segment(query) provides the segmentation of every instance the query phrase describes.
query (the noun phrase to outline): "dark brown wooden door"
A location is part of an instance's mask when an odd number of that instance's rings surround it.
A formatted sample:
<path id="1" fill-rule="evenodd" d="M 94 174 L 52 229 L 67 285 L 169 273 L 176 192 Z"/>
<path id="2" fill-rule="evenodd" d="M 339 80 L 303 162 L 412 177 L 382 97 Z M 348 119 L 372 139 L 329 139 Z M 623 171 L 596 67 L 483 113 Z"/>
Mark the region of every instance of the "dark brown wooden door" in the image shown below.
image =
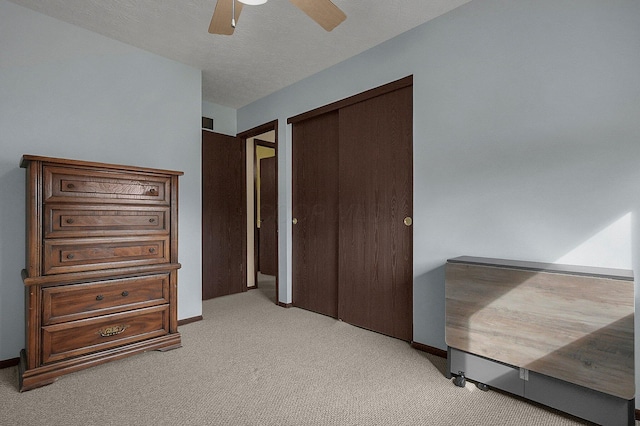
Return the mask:
<path id="1" fill-rule="evenodd" d="M 338 113 L 335 111 L 294 124 L 292 129 L 293 135 L 293 210 L 292 245 L 293 302 L 295 306 L 331 316 L 336 318 L 338 306 L 338 134 Z"/>
<path id="2" fill-rule="evenodd" d="M 276 157 L 260 159 L 260 222 L 259 245 L 259 269 L 262 274 L 277 276 L 277 222 L 276 171 Z"/>
<path id="3" fill-rule="evenodd" d="M 246 145 L 240 138 L 228 136 L 207 131 L 202 131 L 202 273 L 203 277 L 202 288 L 203 300 L 226 295 L 246 291 L 246 242 L 247 238 L 246 187 Z"/>
<path id="4" fill-rule="evenodd" d="M 412 100 L 412 87 L 408 86 L 340 109 L 339 114 L 340 141 L 339 146 L 339 180 L 340 184 L 339 203 L 339 318 L 349 323 L 408 341 L 412 340 L 412 295 L 413 291 L 412 236 L 411 220 L 413 207 Z"/>

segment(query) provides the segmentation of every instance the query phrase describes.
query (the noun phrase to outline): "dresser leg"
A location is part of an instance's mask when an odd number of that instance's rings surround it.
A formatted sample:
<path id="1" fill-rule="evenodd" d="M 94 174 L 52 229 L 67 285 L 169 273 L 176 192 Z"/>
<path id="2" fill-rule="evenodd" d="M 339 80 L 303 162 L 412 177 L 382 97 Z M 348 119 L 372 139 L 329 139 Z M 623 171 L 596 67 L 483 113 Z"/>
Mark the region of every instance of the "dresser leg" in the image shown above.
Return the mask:
<path id="1" fill-rule="evenodd" d="M 19 392 L 24 392 L 36 388 L 45 386 L 51 384 L 57 380 L 57 377 L 43 379 L 37 376 L 30 376 L 26 368 L 26 350 L 22 349 L 20 353 L 19 372 L 18 376 L 19 380 L 18 387 Z"/>

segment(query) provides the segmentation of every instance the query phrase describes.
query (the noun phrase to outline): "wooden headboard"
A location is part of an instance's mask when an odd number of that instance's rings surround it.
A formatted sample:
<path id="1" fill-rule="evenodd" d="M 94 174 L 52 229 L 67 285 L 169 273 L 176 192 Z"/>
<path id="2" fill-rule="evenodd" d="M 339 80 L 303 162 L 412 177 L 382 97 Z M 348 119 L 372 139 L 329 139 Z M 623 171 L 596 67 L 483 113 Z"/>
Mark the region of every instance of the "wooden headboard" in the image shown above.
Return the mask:
<path id="1" fill-rule="evenodd" d="M 523 368 L 626 399 L 634 399 L 635 389 L 634 358 L 634 285 L 632 272 L 627 270 L 595 268 L 471 257 L 461 257 L 448 260 L 446 267 L 446 342 L 450 347 Z"/>

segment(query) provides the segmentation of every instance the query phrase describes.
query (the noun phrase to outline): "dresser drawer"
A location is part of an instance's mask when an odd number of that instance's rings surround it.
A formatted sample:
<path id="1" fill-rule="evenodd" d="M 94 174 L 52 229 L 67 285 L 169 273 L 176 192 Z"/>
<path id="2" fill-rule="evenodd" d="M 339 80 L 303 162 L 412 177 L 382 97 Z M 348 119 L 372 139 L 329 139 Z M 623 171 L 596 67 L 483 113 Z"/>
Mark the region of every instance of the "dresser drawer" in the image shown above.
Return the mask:
<path id="1" fill-rule="evenodd" d="M 164 263 L 168 263 L 170 259 L 169 244 L 169 236 L 159 237 L 131 237 L 109 238 L 63 239 L 44 240 L 44 267 L 43 274 L 53 274 L 86 271 L 137 266 Z"/>
<path id="2" fill-rule="evenodd" d="M 48 204 L 44 208 L 44 226 L 45 238 L 107 236 L 157 234 L 168 234 L 170 209 L 166 207 L 116 206 Z"/>
<path id="3" fill-rule="evenodd" d="M 42 327 L 42 363 L 48 363 L 107 349 L 143 340 L 168 334 L 169 330 L 169 305 L 158 306 L 82 320 Z"/>
<path id="4" fill-rule="evenodd" d="M 44 203 L 58 202 L 136 203 L 169 205 L 171 196 L 170 183 L 170 178 L 165 176 L 155 176 L 147 174 L 138 175 L 134 173 L 124 174 L 105 171 L 91 171 L 80 168 L 44 166 L 44 190 L 43 199 Z"/>
<path id="5" fill-rule="evenodd" d="M 148 276 L 127 278 L 81 284 L 59 286 L 42 289 L 42 324 L 47 325 L 129 310 L 169 303 L 169 273 Z"/>

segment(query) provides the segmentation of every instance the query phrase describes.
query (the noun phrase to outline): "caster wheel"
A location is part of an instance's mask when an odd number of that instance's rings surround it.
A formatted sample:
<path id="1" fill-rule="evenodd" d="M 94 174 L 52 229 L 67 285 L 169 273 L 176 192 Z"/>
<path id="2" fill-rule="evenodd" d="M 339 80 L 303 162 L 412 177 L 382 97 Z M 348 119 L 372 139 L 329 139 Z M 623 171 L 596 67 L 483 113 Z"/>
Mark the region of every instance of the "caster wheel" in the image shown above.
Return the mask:
<path id="1" fill-rule="evenodd" d="M 487 392 L 489 389 L 488 385 L 487 385 L 483 383 L 478 383 L 480 382 L 476 383 L 476 387 L 481 390 Z"/>
<path id="2" fill-rule="evenodd" d="M 455 386 L 460 387 L 465 387 L 466 381 L 466 377 L 465 379 L 464 373 L 461 372 L 460 375 L 454 377 L 454 378 L 453 382 Z"/>

